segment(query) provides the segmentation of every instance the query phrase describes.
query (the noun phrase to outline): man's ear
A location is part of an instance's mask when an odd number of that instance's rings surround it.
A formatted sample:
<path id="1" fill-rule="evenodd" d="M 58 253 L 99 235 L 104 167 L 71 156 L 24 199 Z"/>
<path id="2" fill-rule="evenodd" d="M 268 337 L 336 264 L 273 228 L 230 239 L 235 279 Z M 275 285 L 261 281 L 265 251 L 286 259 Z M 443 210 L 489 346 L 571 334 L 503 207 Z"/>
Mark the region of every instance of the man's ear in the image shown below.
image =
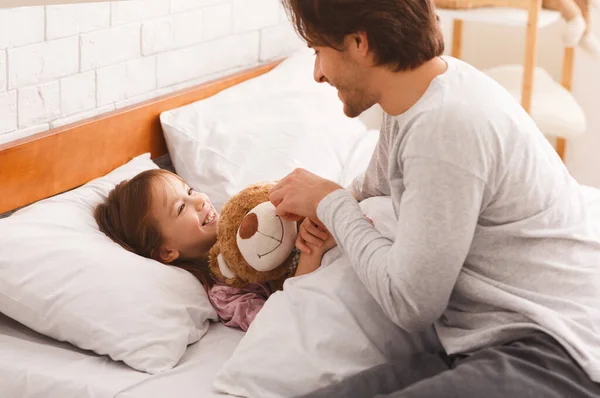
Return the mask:
<path id="1" fill-rule="evenodd" d="M 350 49 L 351 53 L 359 55 L 365 57 L 369 54 L 369 46 L 368 37 L 366 32 L 357 32 L 351 34 L 346 37 L 346 45 L 348 49 Z"/>
<path id="2" fill-rule="evenodd" d="M 164 263 L 169 264 L 173 262 L 179 258 L 180 254 L 178 250 L 172 249 L 165 245 L 161 245 L 157 251 L 157 253 L 153 256 L 157 260 Z"/>

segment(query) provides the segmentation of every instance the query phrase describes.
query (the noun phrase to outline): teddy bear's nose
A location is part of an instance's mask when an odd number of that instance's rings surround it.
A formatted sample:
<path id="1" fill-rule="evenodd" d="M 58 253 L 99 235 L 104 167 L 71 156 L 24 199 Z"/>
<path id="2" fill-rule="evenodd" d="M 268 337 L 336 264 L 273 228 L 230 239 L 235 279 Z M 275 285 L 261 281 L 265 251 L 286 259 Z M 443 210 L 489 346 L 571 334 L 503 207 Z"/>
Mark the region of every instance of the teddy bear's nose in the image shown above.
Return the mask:
<path id="1" fill-rule="evenodd" d="M 246 215 L 242 221 L 239 231 L 239 236 L 243 239 L 248 239 L 252 237 L 258 230 L 258 218 L 255 213 L 251 213 Z"/>

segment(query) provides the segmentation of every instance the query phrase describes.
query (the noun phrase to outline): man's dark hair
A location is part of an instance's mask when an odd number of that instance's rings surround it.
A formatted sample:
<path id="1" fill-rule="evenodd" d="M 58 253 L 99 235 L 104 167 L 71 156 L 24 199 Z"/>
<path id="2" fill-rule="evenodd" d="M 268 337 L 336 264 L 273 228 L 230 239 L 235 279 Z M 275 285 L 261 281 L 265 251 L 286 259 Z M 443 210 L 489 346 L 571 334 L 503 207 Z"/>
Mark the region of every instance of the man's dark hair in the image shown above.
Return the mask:
<path id="1" fill-rule="evenodd" d="M 345 35 L 361 32 L 367 33 L 369 48 L 374 53 L 376 64 L 388 66 L 394 71 L 412 70 L 435 57 L 442 55 L 444 48 L 443 34 L 436 14 L 433 0 L 281 0 L 298 34 L 311 46 L 326 46 L 342 51 Z"/>

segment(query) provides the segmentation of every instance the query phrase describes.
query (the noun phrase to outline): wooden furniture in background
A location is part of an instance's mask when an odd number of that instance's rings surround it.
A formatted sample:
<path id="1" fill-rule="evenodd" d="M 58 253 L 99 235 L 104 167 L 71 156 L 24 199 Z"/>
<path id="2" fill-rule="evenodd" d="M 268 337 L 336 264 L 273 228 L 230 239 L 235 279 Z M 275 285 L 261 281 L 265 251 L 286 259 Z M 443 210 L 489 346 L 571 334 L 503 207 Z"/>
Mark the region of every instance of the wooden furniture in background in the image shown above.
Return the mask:
<path id="1" fill-rule="evenodd" d="M 463 21 L 473 21 L 516 26 L 526 26 L 525 51 L 523 66 L 523 75 L 521 95 L 521 103 L 526 112 L 531 113 L 532 102 L 534 87 L 534 76 L 538 51 L 538 32 L 540 28 L 556 22 L 561 18 L 559 12 L 542 9 L 542 0 L 482 0 L 490 7 L 481 8 L 451 9 L 437 8 L 438 16 L 453 19 L 452 44 L 452 50 L 451 55 L 456 58 L 462 58 Z M 571 92 L 573 70 L 574 54 L 574 48 L 565 48 L 563 56 L 562 79 L 561 85 Z M 566 147 L 566 139 L 562 137 L 556 137 L 555 149 L 564 162 Z M 436 0 L 436 4 L 445 4 L 445 2 L 458 0 Z M 524 10 L 525 14 L 517 12 L 514 10 Z M 472 0 L 460 0 L 469 2 Z"/>
<path id="2" fill-rule="evenodd" d="M 575 49 L 571 47 L 567 47 L 564 51 L 563 57 L 562 74 L 561 85 L 567 89 L 568 91 L 572 91 L 572 85 L 574 62 L 574 57 Z M 563 160 L 565 155 L 566 149 L 566 139 L 561 137 L 557 137 L 556 144 L 556 149 L 559 154 Z"/>
<path id="3" fill-rule="evenodd" d="M 150 151 L 153 159 L 167 153 L 159 117 L 161 112 L 188 104 L 211 96 L 227 88 L 267 72 L 274 68 L 281 61 L 275 61 L 187 89 L 169 94 L 135 105 L 8 143 L 0 146 L 0 214 L 77 187 L 107 173 L 137 156 Z"/>

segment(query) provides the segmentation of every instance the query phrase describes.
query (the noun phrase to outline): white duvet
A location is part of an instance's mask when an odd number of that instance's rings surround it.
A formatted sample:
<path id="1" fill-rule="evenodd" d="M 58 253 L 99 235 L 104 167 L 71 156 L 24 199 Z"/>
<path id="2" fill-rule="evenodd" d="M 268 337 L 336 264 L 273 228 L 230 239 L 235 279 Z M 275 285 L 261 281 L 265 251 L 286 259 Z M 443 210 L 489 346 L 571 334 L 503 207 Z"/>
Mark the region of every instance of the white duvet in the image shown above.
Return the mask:
<path id="1" fill-rule="evenodd" d="M 220 370 L 214 384 L 217 390 L 237 396 L 263 398 L 295 396 L 309 392 L 371 367 L 416 351 L 437 346 L 434 334 L 410 336 L 391 322 L 357 277 L 347 258 L 338 247 L 326 254 L 321 267 L 314 273 L 286 280 L 283 290 L 272 295 L 254 321 L 232 356 Z M 396 221 L 390 198 L 370 198 L 361 203 L 362 211 L 373 220 L 376 227 L 389 239 L 393 238 Z"/>
<path id="2" fill-rule="evenodd" d="M 214 385 L 217 390 L 237 396 L 263 398 L 298 396 L 328 385 L 361 371 L 398 357 L 420 350 L 432 350 L 440 346 L 433 329 L 421 335 L 411 336 L 393 324 L 386 316 L 359 280 L 345 255 L 337 247 L 324 257 L 322 266 L 314 273 L 287 280 L 282 291 L 271 296 L 238 346 L 234 353 L 217 374 Z M 373 220 L 376 228 L 390 240 L 394 239 L 396 220 L 390 198 L 379 197 L 365 200 L 360 205 L 364 213 Z M 582 191 L 594 219 L 600 229 L 600 190 L 583 186 Z"/>

